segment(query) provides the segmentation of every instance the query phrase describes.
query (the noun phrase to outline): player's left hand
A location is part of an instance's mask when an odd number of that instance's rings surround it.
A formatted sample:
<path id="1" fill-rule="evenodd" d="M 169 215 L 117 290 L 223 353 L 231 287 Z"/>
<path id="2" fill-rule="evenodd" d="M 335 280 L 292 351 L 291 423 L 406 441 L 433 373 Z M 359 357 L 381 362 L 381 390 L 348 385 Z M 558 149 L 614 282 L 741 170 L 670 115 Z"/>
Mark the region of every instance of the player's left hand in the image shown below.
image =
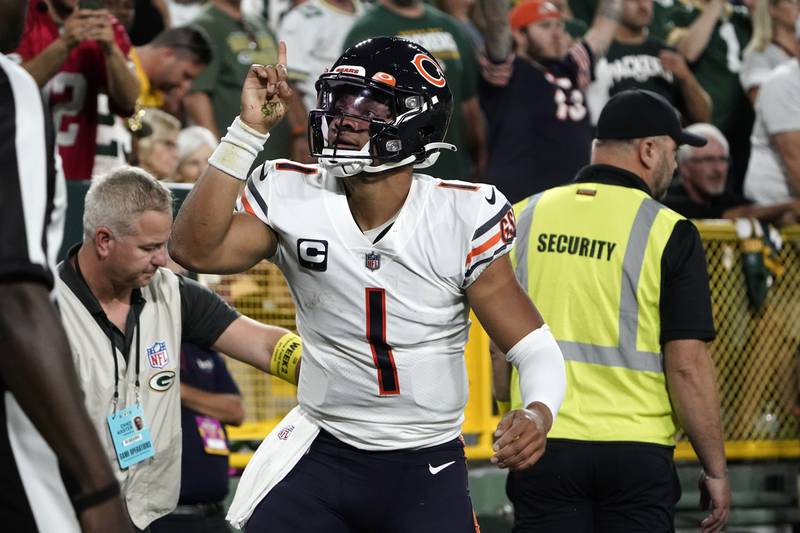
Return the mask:
<path id="1" fill-rule="evenodd" d="M 513 410 L 506 414 L 500 422 L 495 433 L 496 441 L 493 447 L 494 453 L 490 461 L 501 468 L 509 468 L 513 470 L 522 470 L 533 466 L 545 451 L 546 441 L 546 436 L 550 423 L 549 409 L 542 404 L 536 403 L 525 409 Z"/>

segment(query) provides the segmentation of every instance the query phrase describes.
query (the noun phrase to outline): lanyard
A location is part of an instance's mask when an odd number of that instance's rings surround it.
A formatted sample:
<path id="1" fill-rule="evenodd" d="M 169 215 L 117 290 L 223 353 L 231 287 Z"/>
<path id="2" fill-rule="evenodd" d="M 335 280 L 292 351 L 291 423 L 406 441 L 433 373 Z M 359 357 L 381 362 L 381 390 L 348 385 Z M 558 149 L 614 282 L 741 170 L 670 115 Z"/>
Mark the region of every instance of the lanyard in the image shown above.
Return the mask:
<path id="1" fill-rule="evenodd" d="M 136 338 L 136 347 L 135 366 L 136 370 L 135 379 L 135 394 L 136 402 L 140 404 L 139 388 L 140 390 L 140 382 L 139 378 L 140 374 L 140 318 L 137 313 L 135 326 Z M 109 337 L 111 346 L 111 353 L 114 364 L 114 369 L 115 385 L 113 401 L 113 409 L 116 413 L 118 403 L 119 393 L 119 374 L 118 361 L 112 333 Z M 76 270 L 83 282 L 88 286 L 80 268 L 77 253 L 74 257 Z"/>

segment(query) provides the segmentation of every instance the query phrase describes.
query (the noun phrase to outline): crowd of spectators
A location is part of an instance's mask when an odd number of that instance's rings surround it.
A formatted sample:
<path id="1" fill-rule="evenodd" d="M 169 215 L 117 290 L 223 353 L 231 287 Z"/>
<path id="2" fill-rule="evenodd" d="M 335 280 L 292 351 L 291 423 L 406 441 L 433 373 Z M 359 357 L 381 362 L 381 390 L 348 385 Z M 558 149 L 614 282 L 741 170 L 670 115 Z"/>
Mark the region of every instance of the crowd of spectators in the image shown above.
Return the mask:
<path id="1" fill-rule="evenodd" d="M 677 177 L 662 201 L 687 218 L 758 218 L 780 226 L 800 222 L 800 0 L 304 0 L 31 0 L 22 41 L 10 57 L 29 72 L 43 94 L 67 180 L 89 181 L 133 163 L 161 181 L 192 184 L 201 176 L 226 127 L 239 114 L 241 86 L 252 64 L 275 65 L 281 40 L 288 44 L 288 78 L 294 90 L 284 120 L 272 130 L 256 163 L 281 158 L 311 163 L 307 113 L 317 106 L 315 81 L 347 47 L 381 34 L 403 37 L 426 47 L 440 64 L 453 95 L 454 109 L 446 140 L 458 149 L 446 152 L 425 172 L 439 178 L 486 182 L 497 187 L 512 203 L 571 181 L 589 162 L 597 117 L 608 100 L 625 89 L 642 88 L 662 95 L 679 110 L 686 129 L 709 140 L 704 147 L 684 146 L 677 154 Z M 200 388 L 208 378 L 199 371 L 217 357 L 202 351 L 195 384 Z M 201 503 L 219 515 L 222 492 Z M 196 505 L 194 498 L 181 493 L 181 504 Z M 226 394 L 239 394 L 233 384 L 224 388 Z M 222 473 L 227 461 L 218 461 Z"/>
<path id="2" fill-rule="evenodd" d="M 38 0 L 31 3 L 25 34 L 15 56 L 38 82 L 49 103 L 68 180 L 87 180 L 129 163 L 140 164 L 162 179 L 183 182 L 196 180 L 197 160 L 181 150 L 178 140 L 180 129 L 193 128 L 186 137 L 205 154 L 239 111 L 239 88 L 251 63 L 272 64 L 277 60 L 277 39 L 287 42 L 290 80 L 295 90 L 284 122 L 273 131 L 259 160 L 281 158 L 313 163 L 308 150 L 307 112 L 316 107 L 315 80 L 346 47 L 366 38 L 385 34 L 401 36 L 426 46 L 440 63 L 454 95 L 455 107 L 447 138 L 459 151 L 444 153 L 427 172 L 439 178 L 489 182 L 497 186 L 514 202 L 570 180 L 588 161 L 595 120 L 606 100 L 626 88 L 646 88 L 665 96 L 681 113 L 684 124 L 709 123 L 722 137 L 726 151 L 724 187 L 704 192 L 704 201 L 727 206 L 733 198 L 742 205 L 793 205 L 800 191 L 800 99 L 797 95 L 798 13 L 798 0 L 680 0 L 672 3 L 659 0 L 436 0 L 103 0 L 96 10 L 80 8 L 77 0 Z M 692 182 L 679 177 L 696 163 L 683 161 L 675 187 Z M 704 127 L 715 148 L 724 146 Z M 723 164 L 701 163 L 719 171 Z M 735 213 L 724 208 L 718 215 Z"/>

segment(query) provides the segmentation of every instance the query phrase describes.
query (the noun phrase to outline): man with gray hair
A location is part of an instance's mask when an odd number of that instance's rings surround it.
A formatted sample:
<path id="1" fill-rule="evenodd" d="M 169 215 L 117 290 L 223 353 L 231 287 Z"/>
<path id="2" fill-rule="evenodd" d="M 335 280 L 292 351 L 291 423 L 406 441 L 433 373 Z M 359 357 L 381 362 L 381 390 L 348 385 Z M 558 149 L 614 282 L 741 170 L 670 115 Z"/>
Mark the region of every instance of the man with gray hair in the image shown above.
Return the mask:
<path id="1" fill-rule="evenodd" d="M 708 143 L 702 147 L 684 145 L 679 148 L 677 157 L 678 161 L 679 179 L 674 181 L 664 200 L 664 204 L 687 218 L 698 219 L 713 219 L 756 218 L 780 225 L 784 225 L 796 222 L 800 213 L 800 200 L 796 200 L 761 206 L 756 206 L 743 197 L 730 191 L 726 186 L 729 172 L 730 159 L 728 142 L 720 130 L 708 123 L 698 123 L 685 128 L 690 132 L 707 139 Z"/>
<path id="2" fill-rule="evenodd" d="M 83 242 L 73 247 L 59 267 L 57 287 L 64 324 L 74 355 L 74 361 L 90 415 L 121 486 L 130 519 L 137 528 L 144 530 L 156 519 L 174 510 L 178 499 L 181 461 L 180 366 L 180 345 L 182 340 L 223 352 L 239 360 L 295 383 L 301 349 L 299 337 L 283 329 L 261 324 L 240 315 L 206 287 L 163 268 L 167 260 L 166 244 L 172 227 L 172 197 L 170 191 L 141 168 L 124 167 L 93 183 L 85 199 Z M 138 416 L 143 420 L 141 430 L 134 422 Z"/>

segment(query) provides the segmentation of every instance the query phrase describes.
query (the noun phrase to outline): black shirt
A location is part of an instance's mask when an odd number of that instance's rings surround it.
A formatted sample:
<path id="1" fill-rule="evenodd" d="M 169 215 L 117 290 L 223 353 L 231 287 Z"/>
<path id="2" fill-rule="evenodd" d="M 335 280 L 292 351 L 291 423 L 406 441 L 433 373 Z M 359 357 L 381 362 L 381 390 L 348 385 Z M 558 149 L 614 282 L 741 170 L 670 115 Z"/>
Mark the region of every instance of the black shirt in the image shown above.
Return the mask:
<path id="1" fill-rule="evenodd" d="M 513 63 L 513 74 L 507 87 L 496 87 L 482 79 L 479 84 L 479 99 L 488 122 L 488 147 L 489 157 L 485 180 L 494 185 L 513 203 L 549 188 L 569 183 L 579 169 L 589 163 L 592 130 L 583 90 L 590 76 L 594 59 L 590 49 L 585 43 L 579 42 L 563 60 L 546 64 L 546 70 L 538 68 L 525 60 L 517 58 Z"/>
<path id="2" fill-rule="evenodd" d="M 691 199 L 680 181 L 675 181 L 668 191 L 666 196 L 663 201 L 666 206 L 684 216 L 693 219 L 718 219 L 723 218 L 723 213 L 729 209 L 745 205 L 749 205 L 752 203 L 743 197 L 731 191 L 726 190 L 723 194 L 716 196 L 709 196 L 705 197 L 705 203 L 697 204 Z"/>
<path id="3" fill-rule="evenodd" d="M 178 275 L 181 300 L 182 326 L 182 341 L 191 342 L 204 347 L 210 347 L 240 314 L 229 306 L 218 295 L 206 287 L 188 278 Z M 127 359 L 134 337 L 138 318 L 147 302 L 139 289 L 133 289 L 131 296 L 131 305 L 126 321 L 125 332 L 120 331 L 114 323 L 110 321 L 73 262 L 80 245 L 75 245 L 68 253 L 67 259 L 59 264 L 58 269 L 60 278 L 79 299 L 109 338 Z"/>
<path id="4" fill-rule="evenodd" d="M 662 345 L 668 341 L 686 339 L 713 340 L 716 335 L 711 307 L 708 274 L 702 241 L 696 228 L 689 220 L 681 220 L 676 224 L 663 252 L 661 263 L 662 272 L 661 279 L 660 324 L 661 329 L 660 340 Z M 639 177 L 623 169 L 606 165 L 592 165 L 581 170 L 576 178 L 576 182 L 591 182 L 635 188 L 651 194 L 648 185 Z"/>
<path id="5" fill-rule="evenodd" d="M 205 415 L 182 405 L 181 411 L 183 451 L 182 456 L 181 484 L 179 504 L 215 503 L 222 502 L 228 492 L 228 456 L 206 453 L 196 417 Z M 239 394 L 239 390 L 225 365 L 223 358 L 216 352 L 202 348 L 190 343 L 181 343 L 181 369 L 180 378 L 182 383 L 213 393 Z"/>

